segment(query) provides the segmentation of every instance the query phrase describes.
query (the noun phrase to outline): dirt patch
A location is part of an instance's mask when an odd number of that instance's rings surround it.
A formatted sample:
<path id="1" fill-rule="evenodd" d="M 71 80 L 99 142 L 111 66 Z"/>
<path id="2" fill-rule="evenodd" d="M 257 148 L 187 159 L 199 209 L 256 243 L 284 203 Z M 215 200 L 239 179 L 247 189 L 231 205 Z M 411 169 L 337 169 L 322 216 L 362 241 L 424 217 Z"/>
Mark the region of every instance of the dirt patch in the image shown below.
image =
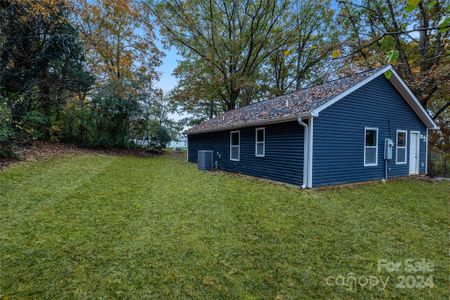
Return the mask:
<path id="1" fill-rule="evenodd" d="M 186 151 L 170 151 L 169 153 L 171 157 L 173 157 L 177 159 L 186 160 L 186 155 L 187 155 Z"/>
<path id="2" fill-rule="evenodd" d="M 10 165 L 22 161 L 35 161 L 52 159 L 57 157 L 87 154 L 100 155 L 100 154 L 107 155 L 126 156 L 149 157 L 163 154 L 163 152 L 141 149 L 89 149 L 78 147 L 74 145 L 50 142 L 36 141 L 30 145 L 15 152 L 18 158 L 0 158 L 0 170 L 4 169 Z"/>

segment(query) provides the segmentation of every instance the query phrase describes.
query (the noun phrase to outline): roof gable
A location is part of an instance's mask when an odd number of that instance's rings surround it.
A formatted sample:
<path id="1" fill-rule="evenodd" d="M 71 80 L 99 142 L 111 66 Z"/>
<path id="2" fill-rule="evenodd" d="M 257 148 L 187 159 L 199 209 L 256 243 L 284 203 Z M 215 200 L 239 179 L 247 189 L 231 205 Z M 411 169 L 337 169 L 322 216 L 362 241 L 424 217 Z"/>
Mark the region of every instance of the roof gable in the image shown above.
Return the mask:
<path id="1" fill-rule="evenodd" d="M 371 75 L 366 78 L 344 92 L 335 97 L 312 111 L 312 115 L 318 116 L 321 111 L 332 105 L 345 97 L 373 80 L 378 77 L 385 74 L 389 69 L 392 73 L 392 76 L 388 79 L 393 85 L 414 111 L 424 123 L 428 128 L 437 129 L 438 127 L 425 109 L 417 98 L 412 92 L 400 76 L 390 64 Z"/>
<path id="2" fill-rule="evenodd" d="M 390 65 L 355 74 L 319 85 L 308 88 L 282 96 L 251 104 L 245 107 L 229 111 L 216 117 L 206 121 L 186 131 L 187 134 L 192 134 L 215 131 L 227 130 L 237 128 L 284 122 L 307 116 L 318 116 L 320 112 L 389 70 L 392 70 L 391 82 L 428 128 L 437 128 L 437 126 L 405 83 L 393 68 Z"/>

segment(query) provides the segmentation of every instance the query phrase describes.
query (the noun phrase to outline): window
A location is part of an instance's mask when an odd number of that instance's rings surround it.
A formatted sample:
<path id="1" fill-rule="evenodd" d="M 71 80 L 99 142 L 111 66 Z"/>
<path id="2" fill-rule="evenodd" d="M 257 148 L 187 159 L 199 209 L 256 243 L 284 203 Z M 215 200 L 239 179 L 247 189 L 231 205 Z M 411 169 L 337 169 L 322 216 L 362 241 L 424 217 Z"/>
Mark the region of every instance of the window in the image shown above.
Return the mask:
<path id="1" fill-rule="evenodd" d="M 364 158 L 364 166 L 377 166 L 378 160 L 378 129 L 376 128 L 365 128 L 365 137 Z"/>
<path id="2" fill-rule="evenodd" d="M 407 131 L 403 130 L 397 130 L 396 135 L 396 164 L 406 164 L 407 160 Z"/>
<path id="3" fill-rule="evenodd" d="M 265 155 L 265 128 L 257 128 L 256 131 L 256 136 L 255 155 L 258 157 L 264 157 Z"/>
<path id="4" fill-rule="evenodd" d="M 230 133 L 230 160 L 237 161 L 239 161 L 240 157 L 240 131 L 233 131 L 231 132 Z"/>

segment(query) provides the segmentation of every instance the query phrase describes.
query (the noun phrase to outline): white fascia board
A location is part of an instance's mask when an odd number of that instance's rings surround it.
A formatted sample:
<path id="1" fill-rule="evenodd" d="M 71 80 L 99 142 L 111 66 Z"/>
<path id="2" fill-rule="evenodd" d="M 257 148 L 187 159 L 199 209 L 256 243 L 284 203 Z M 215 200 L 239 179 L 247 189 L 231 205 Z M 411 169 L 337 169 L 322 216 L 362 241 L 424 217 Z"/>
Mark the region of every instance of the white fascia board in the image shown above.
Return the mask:
<path id="1" fill-rule="evenodd" d="M 314 116 L 318 116 L 321 111 L 332 105 L 340 100 L 363 86 L 379 76 L 390 70 L 392 72 L 392 76 L 389 80 L 399 92 L 423 122 L 431 129 L 437 129 L 439 128 L 433 120 L 428 113 L 423 107 L 419 101 L 411 91 L 403 80 L 393 68 L 391 65 L 389 65 L 365 79 L 359 83 L 335 97 L 329 101 L 320 106 L 310 113 Z"/>
<path id="2" fill-rule="evenodd" d="M 249 127 L 253 127 L 257 126 L 273 124 L 283 123 L 291 121 L 297 121 L 299 117 L 307 117 L 311 116 L 311 113 L 307 112 L 309 113 L 298 114 L 300 115 L 294 115 L 280 118 L 264 120 L 253 122 L 243 123 L 245 124 L 231 125 L 217 128 L 207 129 L 203 130 L 194 132 L 193 133 L 185 132 L 187 136 L 188 135 L 203 134 L 203 133 L 214 132 L 231 130 Z"/>

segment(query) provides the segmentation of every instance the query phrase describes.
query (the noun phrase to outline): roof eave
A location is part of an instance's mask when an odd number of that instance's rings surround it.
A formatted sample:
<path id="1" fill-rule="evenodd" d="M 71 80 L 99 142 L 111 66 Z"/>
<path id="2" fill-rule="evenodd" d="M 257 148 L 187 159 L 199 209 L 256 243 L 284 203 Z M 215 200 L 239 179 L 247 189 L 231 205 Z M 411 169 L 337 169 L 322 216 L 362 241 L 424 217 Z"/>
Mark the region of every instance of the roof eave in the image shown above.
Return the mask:
<path id="1" fill-rule="evenodd" d="M 285 116 L 287 117 L 276 118 L 264 120 L 254 122 L 242 123 L 244 124 L 231 125 L 223 127 L 207 129 L 191 132 L 185 131 L 186 134 L 189 135 L 201 134 L 210 132 L 214 132 L 230 130 L 257 126 L 275 124 L 279 123 L 283 123 L 291 121 L 296 121 L 300 117 L 304 118 L 311 117 L 313 113 L 309 112 L 305 112 L 307 113 L 303 113 L 295 115 Z"/>
<path id="2" fill-rule="evenodd" d="M 285 117 L 238 124 L 215 128 L 211 128 L 192 132 L 187 131 L 183 132 L 188 135 L 192 135 L 213 132 L 264 125 L 271 124 L 280 123 L 297 120 L 300 117 L 317 117 L 321 111 L 332 105 L 341 99 L 345 97 L 381 75 L 390 70 L 392 72 L 392 76 L 388 79 L 394 86 L 427 127 L 434 130 L 439 128 L 429 114 L 423 107 L 419 101 L 406 84 L 391 65 L 388 65 L 340 94 L 315 109 L 311 111 L 296 115 L 292 115 Z"/>

